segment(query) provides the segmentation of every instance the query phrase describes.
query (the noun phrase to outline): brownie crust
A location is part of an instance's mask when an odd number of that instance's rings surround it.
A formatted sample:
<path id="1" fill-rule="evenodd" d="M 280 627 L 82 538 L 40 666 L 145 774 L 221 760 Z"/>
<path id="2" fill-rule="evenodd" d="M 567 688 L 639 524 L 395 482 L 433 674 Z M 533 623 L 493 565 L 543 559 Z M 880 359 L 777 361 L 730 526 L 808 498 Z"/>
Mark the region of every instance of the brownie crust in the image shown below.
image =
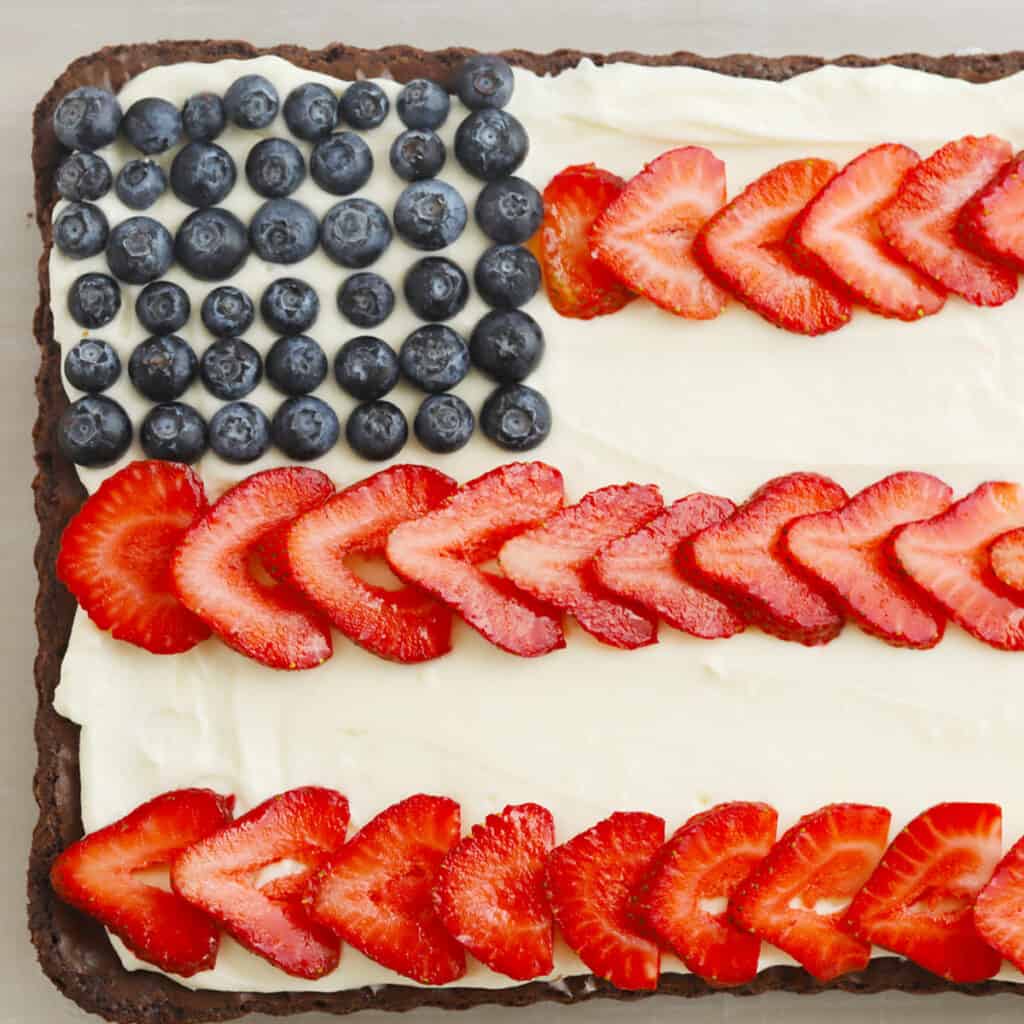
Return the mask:
<path id="1" fill-rule="evenodd" d="M 59 454 L 55 425 L 68 402 L 61 381 L 59 348 L 54 338 L 48 274 L 55 173 L 63 151 L 52 130 L 52 113 L 62 95 L 87 83 L 118 91 L 128 80 L 151 67 L 185 61 L 208 62 L 273 54 L 307 69 L 345 79 L 385 76 L 403 82 L 420 76 L 447 82 L 471 50 L 456 48 L 427 52 L 403 45 L 367 50 L 336 44 L 315 51 L 288 45 L 260 49 L 242 41 L 164 41 L 109 47 L 72 62 L 38 104 L 34 112 L 32 153 L 37 221 L 43 241 L 34 329 L 41 360 L 36 383 L 38 412 L 34 433 L 37 474 L 33 485 L 40 532 L 34 558 L 39 581 L 35 610 L 38 645 L 35 674 L 38 702 L 35 730 L 38 759 L 34 790 L 40 814 L 32 842 L 28 874 L 29 929 L 42 968 L 59 990 L 85 1010 L 122 1024 L 153 1024 L 226 1021 L 251 1013 L 286 1015 L 318 1010 L 341 1015 L 364 1009 L 403 1011 L 423 1006 L 462 1009 L 484 1004 L 522 1006 L 545 1001 L 575 1003 L 593 998 L 640 999 L 651 993 L 626 993 L 593 978 L 574 978 L 557 985 L 538 982 L 497 990 L 465 987 L 438 989 L 388 985 L 336 993 L 233 993 L 187 990 L 158 973 L 125 971 L 100 926 L 56 899 L 47 877 L 57 853 L 82 836 L 77 727 L 55 713 L 53 698 L 75 611 L 75 601 L 56 579 L 55 564 L 61 531 L 86 496 L 73 467 Z M 894 990 L 917 994 L 953 991 L 975 995 L 1023 991 L 1007 981 L 954 986 L 903 960 L 880 957 L 865 969 L 823 986 L 798 967 L 777 967 L 764 971 L 750 984 L 730 991 L 741 996 L 782 990 L 803 995 L 836 989 L 860 994 Z M 781 81 L 831 62 L 800 55 L 771 59 L 745 54 L 711 59 L 684 52 L 653 56 L 627 52 L 593 54 L 561 49 L 544 55 L 514 49 L 504 54 L 512 63 L 542 74 L 556 74 L 588 58 L 600 63 L 626 62 L 650 66 L 686 65 L 734 76 Z M 1024 50 L 1010 53 L 936 57 L 905 53 L 880 60 L 848 55 L 830 63 L 851 67 L 892 64 L 975 82 L 992 81 L 1024 70 Z M 693 997 L 716 991 L 692 975 L 663 975 L 657 993 Z"/>

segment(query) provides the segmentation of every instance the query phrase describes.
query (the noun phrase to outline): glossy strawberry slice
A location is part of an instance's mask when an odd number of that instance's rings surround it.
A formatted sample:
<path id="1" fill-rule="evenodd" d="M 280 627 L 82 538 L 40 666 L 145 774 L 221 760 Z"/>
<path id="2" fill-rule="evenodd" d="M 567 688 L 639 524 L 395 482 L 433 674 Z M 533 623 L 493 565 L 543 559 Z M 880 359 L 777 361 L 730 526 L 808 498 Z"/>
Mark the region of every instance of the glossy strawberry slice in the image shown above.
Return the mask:
<path id="1" fill-rule="evenodd" d="M 727 499 L 699 493 L 682 498 L 638 530 L 603 547 L 593 562 L 593 569 L 598 582 L 613 593 L 660 616 L 674 628 L 704 639 L 725 638 L 744 630 L 745 622 L 738 612 L 696 584 L 686 573 L 678 555 L 681 546 L 702 530 L 729 517 L 735 510 L 735 505 Z"/>
<path id="2" fill-rule="evenodd" d="M 173 552 L 187 530 L 207 508 L 201 480 L 189 466 L 159 461 L 135 461 L 106 479 L 65 527 L 55 572 L 97 626 L 118 638 L 160 655 L 185 652 L 210 635 L 210 630 L 178 601 L 170 586 L 169 566 Z"/>
<path id="3" fill-rule="evenodd" d="M 939 312 L 945 303 L 945 289 L 899 257 L 883 238 L 878 222 L 879 211 L 894 197 L 906 173 L 920 162 L 919 156 L 905 145 L 885 144 L 872 148 L 846 165 L 818 194 L 795 220 L 789 237 L 801 262 L 812 272 L 831 277 L 858 300 L 881 315 L 911 321 Z"/>
<path id="4" fill-rule="evenodd" d="M 422 984 L 437 985 L 458 980 L 466 971 L 464 949 L 448 934 L 434 908 L 432 892 L 442 860 L 460 838 L 459 804 L 446 798 L 416 795 L 388 808 L 364 826 L 320 872 L 312 884 L 306 901 L 314 917 L 372 960 Z"/>
<path id="5" fill-rule="evenodd" d="M 660 969 L 660 952 L 657 944 L 639 931 L 630 897 L 664 840 L 664 820 L 648 813 L 618 812 L 553 850 L 546 869 L 546 887 L 554 916 L 567 943 L 594 974 L 625 990 L 652 990 L 657 987 Z"/>
<path id="6" fill-rule="evenodd" d="M 988 259 L 1005 263 L 1019 272 L 1024 272 L 1024 153 L 1020 153 L 1003 167 L 993 180 L 970 199 L 960 212 L 957 226 L 958 238 L 967 246 Z"/>
<path id="7" fill-rule="evenodd" d="M 689 146 L 673 149 L 659 156 L 628 182 L 623 192 L 613 200 L 595 224 L 591 234 L 592 253 L 630 288 L 672 313 L 690 319 L 712 319 L 720 313 L 727 301 L 726 293 L 711 282 L 693 255 L 693 241 L 699 229 L 726 201 L 725 165 L 705 148 Z"/>
<path id="8" fill-rule="evenodd" d="M 495 557 L 507 539 L 538 524 L 561 507 L 564 493 L 561 473 L 540 462 L 509 464 L 491 471 L 463 486 L 444 506 L 414 521 L 402 524 L 390 534 L 385 550 L 389 564 L 400 577 L 424 589 L 453 608 L 474 628 L 500 649 L 522 656 L 537 656 L 565 646 L 560 619 L 516 588 L 510 581 L 479 569 L 479 564 Z"/>
<path id="9" fill-rule="evenodd" d="M 998 865 L 991 879 L 978 896 L 974 908 L 974 922 L 976 930 L 981 939 L 1019 970 L 1024 971 L 1024 839 L 1020 839 L 1010 850 Z"/>
<path id="10" fill-rule="evenodd" d="M 795 473 L 766 482 L 729 520 L 710 526 L 696 536 L 684 554 L 699 574 L 712 586 L 720 588 L 723 596 L 766 631 L 784 639 L 812 645 L 830 642 L 841 631 L 843 619 L 836 606 L 794 571 L 779 549 L 784 528 L 797 517 L 816 512 L 838 509 L 848 500 L 843 488 L 827 477 L 811 473 Z"/>
<path id="11" fill-rule="evenodd" d="M 895 197 L 879 214 L 879 225 L 886 240 L 907 260 L 951 291 L 977 305 L 992 306 L 1003 304 L 1017 293 L 1017 278 L 1013 271 L 964 247 L 957 236 L 956 225 L 961 210 L 971 197 L 986 185 L 1012 156 L 1010 144 L 994 135 L 979 138 L 970 136 L 948 143 L 907 173 Z"/>
<path id="12" fill-rule="evenodd" d="M 413 586 L 391 589 L 367 582 L 347 564 L 351 556 L 382 556 L 389 533 L 400 524 L 419 517 L 443 504 L 457 489 L 455 481 L 436 470 L 422 466 L 400 465 L 388 468 L 339 493 L 320 506 L 302 515 L 286 529 L 285 556 L 289 576 L 311 603 L 321 610 L 344 635 L 380 657 L 407 663 L 422 662 L 446 654 L 451 648 L 452 611 Z"/>
<path id="13" fill-rule="evenodd" d="M 990 562 L 992 570 L 997 580 L 1016 594 L 1024 592 L 1024 529 L 1014 529 L 999 537 L 990 547 Z"/>
<path id="14" fill-rule="evenodd" d="M 249 657 L 275 669 L 304 669 L 319 665 L 332 654 L 330 626 L 289 586 L 267 586 L 253 575 L 249 562 L 255 545 L 269 533 L 321 503 L 333 492 L 333 484 L 323 473 L 309 468 L 290 467 L 260 471 L 228 490 L 186 534 L 172 561 L 174 589 L 183 604 L 201 618 L 225 643 Z"/>
<path id="15" fill-rule="evenodd" d="M 694 254 L 711 278 L 774 325 L 799 333 L 813 336 L 838 329 L 849 321 L 852 309 L 846 297 L 827 283 L 800 270 L 785 242 L 794 219 L 835 174 L 836 166 L 827 160 L 805 159 L 783 163 L 755 181 L 708 221 L 695 240 Z"/>
<path id="16" fill-rule="evenodd" d="M 54 862 L 50 876 L 55 893 L 64 901 L 101 922 L 140 959 L 170 973 L 188 977 L 215 966 L 219 945 L 219 932 L 213 921 L 180 897 L 136 878 L 136 872 L 167 866 L 179 852 L 230 822 L 233 799 L 204 789 L 186 789 L 160 795 L 113 824 L 85 837 L 64 851 Z"/>
<path id="17" fill-rule="evenodd" d="M 931 475 L 914 472 L 895 473 L 859 492 L 842 509 L 805 516 L 789 524 L 783 536 L 784 547 L 791 558 L 820 583 L 866 631 L 894 645 L 921 648 L 933 647 L 943 637 L 945 618 L 923 595 L 895 570 L 888 555 L 887 542 L 892 531 L 900 525 L 933 517 L 947 509 L 953 498 L 952 488 Z"/>
<path id="18" fill-rule="evenodd" d="M 756 869 L 735 891 L 729 908 L 732 921 L 789 954 L 819 981 L 829 981 L 845 973 L 865 969 L 870 957 L 870 943 L 852 937 L 838 928 L 842 910 L 818 909 L 818 903 L 834 904 L 852 898 L 869 878 L 885 849 L 891 815 L 884 808 L 853 804 L 833 804 L 809 814 L 786 832 Z"/>
<path id="19" fill-rule="evenodd" d="M 638 912 L 649 929 L 667 947 L 672 949 L 692 972 L 714 985 L 727 986 L 747 983 L 757 976 L 761 939 L 734 926 L 724 910 L 708 910 L 706 902 L 728 900 L 770 850 L 776 838 L 777 812 L 764 803 L 724 803 L 693 817 L 680 828 L 654 858 L 635 894 Z"/>
<path id="20" fill-rule="evenodd" d="M 913 820 L 893 841 L 874 873 L 851 903 L 841 925 L 853 935 L 901 955 L 955 984 L 979 981 L 992 977 L 1000 967 L 1001 957 L 981 940 L 974 926 L 973 907 L 979 892 L 991 879 L 1001 854 L 1001 810 L 992 804 L 948 803 L 937 805 Z"/>
<path id="21" fill-rule="evenodd" d="M 527 980 L 550 974 L 553 969 L 553 921 L 543 884 L 546 859 L 554 845 L 555 829 L 551 813 L 534 803 L 506 807 L 501 815 L 490 815 L 447 854 L 439 869 L 434 895 L 435 907 L 447 931 L 476 958 L 493 970 L 517 980 Z"/>
<path id="22" fill-rule="evenodd" d="M 657 620 L 602 590 L 591 572 L 591 563 L 598 550 L 610 541 L 629 533 L 650 520 L 664 508 L 657 487 L 628 484 L 593 491 L 576 504 L 557 512 L 541 525 L 508 541 L 499 552 L 499 563 L 506 574 L 515 584 L 538 599 L 573 615 L 582 627 L 602 642 L 620 648 L 631 649 L 655 642 L 657 638 Z"/>
<path id="23" fill-rule="evenodd" d="M 1015 600 L 1001 591 L 989 563 L 989 547 L 995 539 L 1015 528 L 1024 527 L 1024 488 L 1012 483 L 989 482 L 982 485 L 941 514 L 928 520 L 898 528 L 892 536 L 891 548 L 898 563 L 911 579 L 963 628 L 980 640 L 994 647 L 1011 650 L 1024 650 L 1024 598 Z"/>

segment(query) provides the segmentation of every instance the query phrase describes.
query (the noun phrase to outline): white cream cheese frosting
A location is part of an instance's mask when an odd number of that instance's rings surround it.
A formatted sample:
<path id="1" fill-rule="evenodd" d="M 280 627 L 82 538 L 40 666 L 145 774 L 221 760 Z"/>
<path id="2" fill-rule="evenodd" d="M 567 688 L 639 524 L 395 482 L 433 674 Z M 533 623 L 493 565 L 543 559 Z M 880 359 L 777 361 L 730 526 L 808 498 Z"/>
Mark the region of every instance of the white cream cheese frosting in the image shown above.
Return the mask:
<path id="1" fill-rule="evenodd" d="M 451 656 L 413 668 L 379 661 L 337 635 L 335 656 L 315 671 L 275 674 L 211 639 L 187 654 L 160 658 L 114 640 L 77 615 L 55 707 L 82 727 L 80 752 L 84 827 L 100 828 L 159 791 L 201 784 L 237 794 L 239 812 L 289 787 L 313 783 L 339 787 L 351 800 L 354 829 L 397 799 L 421 790 L 459 799 L 465 828 L 508 803 L 534 800 L 552 809 L 561 842 L 614 810 L 645 809 L 665 816 L 670 831 L 696 811 L 729 799 L 764 799 L 779 809 L 782 829 L 822 803 L 844 800 L 879 803 L 892 809 L 894 832 L 922 809 L 942 800 L 988 800 L 1003 804 L 1007 845 L 1024 832 L 1021 790 L 1024 660 L 982 645 L 952 626 L 936 650 L 897 650 L 850 627 L 826 648 L 807 649 L 751 631 L 728 641 L 698 641 L 663 627 L 660 644 L 631 653 L 610 650 L 570 625 L 567 649 L 530 662 L 503 654 L 460 625 Z M 857 311 L 849 327 L 814 341 L 778 330 L 734 303 L 714 322 L 686 322 L 638 300 L 616 315 L 586 322 L 558 318 L 542 293 L 526 307 L 546 332 L 547 356 L 530 382 L 548 395 L 555 419 L 551 437 L 531 455 L 561 468 L 572 500 L 596 486 L 629 480 L 659 483 L 668 501 L 698 489 L 742 499 L 767 478 L 799 468 L 827 472 L 852 492 L 897 469 L 935 472 L 962 494 L 986 479 L 1024 480 L 1024 299 L 983 311 L 952 297 L 941 314 L 911 325 Z M 991 132 L 1024 144 L 1024 74 L 981 86 L 897 68 L 822 69 L 777 85 L 682 68 L 584 64 L 549 80 L 518 70 L 511 108 L 528 130 L 532 149 L 520 173 L 540 187 L 567 164 L 592 161 L 626 177 L 676 144 L 705 144 L 726 162 L 730 195 L 782 160 L 815 154 L 842 164 L 873 144 L 898 140 L 926 155 L 953 137 Z M 215 967 L 186 984 L 218 990 L 324 990 L 406 981 L 346 948 L 338 971 L 316 983 L 290 978 L 228 941 Z M 222 91 L 243 72 L 266 74 L 283 96 L 304 80 L 344 85 L 274 58 L 154 68 L 126 85 L 121 104 L 154 94 L 178 103 L 199 90 Z M 231 282 L 258 298 L 271 279 L 298 275 L 316 286 L 321 318 L 310 331 L 331 358 L 345 340 L 360 333 L 338 314 L 333 298 L 346 273 L 320 252 L 292 268 L 267 265 L 253 255 Z M 433 456 L 412 440 L 396 460 L 434 464 L 462 481 L 510 459 L 479 434 L 455 456 Z M 374 332 L 397 347 L 417 323 L 400 294 L 403 271 L 419 255 L 397 238 L 373 269 L 391 280 L 399 299 L 393 316 Z M 81 272 L 106 269 L 102 257 L 75 263 L 54 250 L 50 263 L 56 338 L 66 349 L 84 334 L 66 312 L 66 290 Z M 387 149 L 401 126 L 393 110 L 384 125 L 366 134 L 377 168 L 362 194 L 391 209 L 403 185 L 388 166 Z M 144 335 L 132 309 L 139 289 L 123 285 L 123 311 L 97 334 L 126 357 Z M 212 497 L 252 471 L 284 461 L 272 453 L 249 466 L 232 466 L 209 454 L 198 466 Z M 166 276 L 188 290 L 194 313 L 180 333 L 200 353 L 211 340 L 197 314 L 210 288 L 173 267 Z M 315 464 L 345 486 L 380 468 L 354 456 L 343 442 Z M 465 111 L 456 104 L 442 131 L 450 156 L 442 174 L 472 204 L 480 187 L 454 162 L 452 136 Z M 280 118 L 265 133 L 230 129 L 218 140 L 242 167 L 247 149 L 262 136 L 288 132 Z M 473 223 L 447 254 L 469 271 L 487 243 Z M 261 201 L 241 177 L 223 205 L 247 221 Z M 174 230 L 190 210 L 169 192 L 147 212 Z M 111 392 L 138 425 L 147 407 L 124 374 Z M 295 195 L 321 216 L 336 200 L 307 181 Z M 515 984 L 474 963 L 460 985 L 497 987 Z M 474 371 L 457 390 L 477 410 L 490 386 Z M 353 404 L 329 377 L 318 392 L 344 418 Z M 486 308 L 476 296 L 451 325 L 467 336 Z M 553 979 L 586 973 L 578 958 L 560 946 Z M 197 384 L 183 398 L 209 417 L 219 404 Z M 265 382 L 248 398 L 271 414 L 281 398 Z M 98 202 L 113 224 L 132 213 L 111 194 Z M 264 354 L 274 338 L 259 321 L 245 337 Z M 392 397 L 412 418 L 420 397 L 402 384 Z M 104 153 L 116 169 L 134 154 L 120 141 Z M 766 946 L 761 966 L 792 961 Z M 115 943 L 126 967 L 152 970 Z M 90 490 L 110 470 L 81 472 Z M 668 956 L 663 970 L 683 970 Z"/>

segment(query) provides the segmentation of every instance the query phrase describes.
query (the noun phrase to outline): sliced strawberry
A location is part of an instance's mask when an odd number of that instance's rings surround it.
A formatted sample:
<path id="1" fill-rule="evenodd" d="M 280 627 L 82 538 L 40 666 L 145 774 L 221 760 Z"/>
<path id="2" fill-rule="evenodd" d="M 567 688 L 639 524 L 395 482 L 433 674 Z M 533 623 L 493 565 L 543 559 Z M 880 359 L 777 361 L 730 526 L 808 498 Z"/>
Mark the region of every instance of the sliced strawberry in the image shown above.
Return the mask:
<path id="1" fill-rule="evenodd" d="M 804 516 L 790 523 L 782 537 L 788 555 L 823 586 L 866 631 L 896 646 L 928 648 L 938 643 L 944 632 L 945 617 L 893 568 L 886 543 L 893 529 L 903 524 L 929 518 L 942 512 L 952 503 L 953 489 L 933 476 L 915 472 L 895 473 L 859 492 L 841 509 Z"/>
<path id="2" fill-rule="evenodd" d="M 444 506 L 416 520 L 399 525 L 389 536 L 386 547 L 387 560 L 398 575 L 444 601 L 493 644 L 510 653 L 535 657 L 565 646 L 561 620 L 513 587 L 512 583 L 480 569 L 477 565 L 495 557 L 507 539 L 539 523 L 562 506 L 564 490 L 560 472 L 542 463 L 512 463 L 498 468 L 464 485 Z"/>
<path id="3" fill-rule="evenodd" d="M 620 648 L 631 649 L 655 642 L 657 638 L 657 620 L 614 598 L 600 587 L 589 568 L 597 551 L 607 543 L 631 532 L 648 521 L 664 508 L 657 487 L 628 484 L 608 487 L 589 493 L 577 504 L 557 512 L 541 525 L 506 542 L 499 554 L 499 563 L 506 574 L 516 585 L 538 599 L 573 615 L 582 627 L 602 642 Z"/>
<path id="4" fill-rule="evenodd" d="M 989 547 L 995 539 L 1015 528 L 1024 527 L 1024 487 L 1009 483 L 990 482 L 983 484 L 939 515 L 925 521 L 900 527 L 893 533 L 890 543 L 894 557 L 909 577 L 959 625 L 980 640 L 994 647 L 1010 650 L 1024 650 L 1024 597 L 1017 600 L 1003 593 L 989 563 Z"/>
<path id="5" fill-rule="evenodd" d="M 973 906 L 978 894 L 991 879 L 1001 854 L 1001 808 L 992 804 L 946 803 L 935 806 L 917 817 L 895 838 L 873 874 L 849 906 L 841 926 L 858 938 L 899 954 L 953 983 L 977 982 L 992 977 L 1000 967 L 1001 957 L 983 942 L 974 925 Z"/>
<path id="6" fill-rule="evenodd" d="M 320 506 L 304 514 L 287 528 L 284 559 L 289 577 L 304 594 L 344 635 L 378 656 L 405 663 L 422 662 L 446 654 L 451 648 L 452 611 L 413 586 L 393 590 L 364 581 L 347 563 L 351 555 L 382 556 L 389 533 L 399 524 L 416 518 L 439 506 L 457 490 L 456 482 L 436 470 L 422 466 L 400 465 L 388 468 L 339 493 Z"/>
<path id="7" fill-rule="evenodd" d="M 686 574 L 677 554 L 682 544 L 707 527 L 728 518 L 735 510 L 735 505 L 727 499 L 699 493 L 682 498 L 640 529 L 603 547 L 593 562 L 593 569 L 598 582 L 612 592 L 660 616 L 675 628 L 704 639 L 725 638 L 744 630 L 744 619 L 728 605 L 697 585 Z"/>
<path id="8" fill-rule="evenodd" d="M 187 530 L 206 509 L 206 500 L 201 480 L 193 470 L 183 464 L 155 461 L 135 461 L 103 481 L 64 529 L 55 572 L 97 626 L 118 638 L 160 655 L 185 652 L 210 635 L 208 627 L 182 605 L 172 591 L 168 569 L 174 550 Z"/>
<path id="9" fill-rule="evenodd" d="M 287 535 L 292 521 L 285 522 L 260 538 L 254 545 L 252 551 L 261 566 L 273 581 L 295 586 L 287 556 Z"/>
<path id="10" fill-rule="evenodd" d="M 54 862 L 49 878 L 59 898 L 94 918 L 119 937 L 137 957 L 163 970 L 186 978 L 215 966 L 219 947 L 219 930 L 211 919 L 178 896 L 134 877 L 136 872 L 167 866 L 179 852 L 230 822 L 233 797 L 223 797 L 206 789 L 184 789 L 157 796 L 115 823 L 85 837 L 64 851 Z"/>
<path id="11" fill-rule="evenodd" d="M 766 804 L 737 802 L 722 804 L 689 819 L 656 855 L 635 893 L 639 915 L 655 936 L 681 958 L 690 971 L 714 985 L 726 986 L 747 983 L 757 975 L 761 941 L 757 936 L 740 930 L 729 920 L 725 908 L 715 911 L 706 908 L 706 901 L 728 900 L 768 853 L 776 838 L 777 812 Z"/>
<path id="12" fill-rule="evenodd" d="M 611 202 L 595 224 L 591 234 L 592 253 L 629 287 L 670 312 L 691 319 L 713 319 L 724 309 L 727 294 L 711 281 L 693 256 L 693 241 L 700 228 L 726 202 L 726 165 L 705 148 L 690 146 L 673 149 L 659 156 L 628 182 L 623 192 Z"/>
<path id="13" fill-rule="evenodd" d="M 1016 594 L 1024 593 L 1024 529 L 1015 529 L 1004 534 L 994 541 L 990 549 L 990 564 L 996 579 L 1004 586 Z"/>
<path id="14" fill-rule="evenodd" d="M 1014 845 L 997 866 L 991 879 L 978 896 L 973 911 L 975 929 L 984 941 L 1020 971 L 1024 971 L 1024 838 Z"/>
<path id="15" fill-rule="evenodd" d="M 308 787 L 292 790 L 268 800 L 240 818 L 182 852 L 172 863 L 171 881 L 174 892 L 215 919 L 240 944 L 290 975 L 310 979 L 320 978 L 338 967 L 341 947 L 331 932 L 309 919 L 301 900 L 305 883 L 329 856 L 343 846 L 349 821 L 348 800 L 329 788 Z M 286 860 L 301 863 L 305 869 L 265 888 L 258 887 L 258 876 L 263 869 Z"/>
<path id="16" fill-rule="evenodd" d="M 771 323 L 796 333 L 816 335 L 841 328 L 850 320 L 851 308 L 847 298 L 829 284 L 800 270 L 784 242 L 794 219 L 835 174 L 835 165 L 823 159 L 805 159 L 786 162 L 763 175 L 710 219 L 697 236 L 693 254 L 711 278 Z"/>
<path id="17" fill-rule="evenodd" d="M 867 967 L 871 946 L 841 931 L 838 925 L 843 911 L 817 910 L 820 901 L 832 904 L 852 898 L 872 873 L 885 849 L 891 815 L 885 808 L 853 804 L 834 804 L 822 808 L 804 817 L 781 837 L 767 856 L 746 880 L 740 883 L 730 902 L 729 911 L 734 922 L 789 954 L 819 981 L 828 981 L 846 973 Z"/>
<path id="18" fill-rule="evenodd" d="M 478 825 L 447 854 L 439 869 L 433 902 L 447 931 L 476 958 L 495 971 L 517 980 L 527 980 L 550 974 L 553 969 L 553 919 L 543 886 L 545 865 L 555 839 L 554 819 L 548 810 L 533 803 L 506 807 L 501 815 L 489 815 L 483 825 Z"/>
<path id="19" fill-rule="evenodd" d="M 546 871 L 546 886 L 553 913 L 567 943 L 594 974 L 625 990 L 652 990 L 657 987 L 660 969 L 660 952 L 656 943 L 638 930 L 630 896 L 664 841 L 664 821 L 660 817 L 640 812 L 617 812 L 551 852 Z"/>
<path id="20" fill-rule="evenodd" d="M 623 189 L 624 183 L 621 178 L 592 164 L 569 166 L 556 175 L 543 191 L 544 215 L 538 238 L 538 253 L 549 301 L 557 313 L 566 317 L 587 319 L 616 312 L 635 298 L 614 274 L 591 254 L 590 233 L 596 220 Z"/>
<path id="21" fill-rule="evenodd" d="M 460 839 L 460 815 L 458 803 L 446 798 L 416 795 L 386 809 L 362 828 L 313 880 L 306 901 L 313 917 L 375 962 L 423 984 L 436 985 L 458 980 L 466 971 L 464 949 L 449 935 L 434 908 L 432 893 L 438 871 L 446 854 Z"/>
<path id="22" fill-rule="evenodd" d="M 811 271 L 834 279 L 838 286 L 881 315 L 911 321 L 939 312 L 945 303 L 945 289 L 899 257 L 883 238 L 878 222 L 879 211 L 894 197 L 906 173 L 921 161 L 910 147 L 885 143 L 872 148 L 846 165 L 815 197 L 794 222 L 789 236 L 800 261 Z"/>
<path id="23" fill-rule="evenodd" d="M 808 645 L 827 643 L 839 634 L 844 620 L 835 606 L 793 570 L 779 547 L 785 526 L 798 516 L 840 508 L 848 499 L 841 487 L 829 478 L 814 473 L 796 473 L 771 480 L 754 493 L 729 519 L 704 529 L 683 552 L 688 562 L 711 585 L 720 589 L 725 597 L 768 633 Z"/>
<path id="24" fill-rule="evenodd" d="M 1024 272 L 1024 153 L 1020 153 L 1003 167 L 993 180 L 970 199 L 960 212 L 957 225 L 958 237 L 965 245 L 989 259 L 1006 263 L 1018 272 Z"/>
<path id="25" fill-rule="evenodd" d="M 978 306 L 1002 305 L 1017 293 L 1017 278 L 1013 271 L 965 248 L 958 239 L 956 229 L 958 215 L 969 199 L 987 184 L 1012 155 L 1010 143 L 990 135 L 980 138 L 970 136 L 948 143 L 907 172 L 895 197 L 880 211 L 878 220 L 883 236 L 907 260 L 950 290 Z"/>
<path id="26" fill-rule="evenodd" d="M 324 501 L 333 491 L 333 484 L 323 473 L 309 468 L 291 467 L 260 471 L 228 490 L 186 534 L 172 561 L 173 586 L 182 603 L 202 619 L 225 643 L 251 658 L 275 669 L 301 669 L 315 667 L 330 657 L 333 648 L 329 626 L 290 586 L 268 586 L 254 578 L 249 562 L 254 546 L 267 534 Z"/>

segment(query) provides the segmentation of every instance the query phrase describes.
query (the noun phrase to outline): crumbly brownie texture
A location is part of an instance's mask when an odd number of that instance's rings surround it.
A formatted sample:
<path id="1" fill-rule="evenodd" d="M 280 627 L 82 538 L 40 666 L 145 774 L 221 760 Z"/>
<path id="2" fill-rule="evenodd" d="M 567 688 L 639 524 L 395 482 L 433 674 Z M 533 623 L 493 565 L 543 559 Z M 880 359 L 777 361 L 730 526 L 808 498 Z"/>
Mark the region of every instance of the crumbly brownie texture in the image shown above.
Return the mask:
<path id="1" fill-rule="evenodd" d="M 41 814 L 33 837 L 28 876 L 30 930 L 42 967 L 58 988 L 84 1009 L 125 1024 L 222 1021 L 257 1012 L 278 1015 L 318 1010 L 343 1014 L 366 1008 L 400 1011 L 426 1006 L 460 1009 L 487 1003 L 518 1006 L 544 1001 L 571 1003 L 601 996 L 633 1001 L 647 994 L 625 993 L 592 979 L 574 979 L 556 987 L 542 981 L 500 990 L 466 988 L 428 989 L 394 985 L 329 994 L 307 993 L 254 994 L 188 990 L 155 973 L 124 971 L 100 926 L 56 900 L 47 877 L 55 855 L 82 835 L 79 799 L 78 728 L 55 713 L 52 702 L 74 615 L 75 601 L 56 579 L 54 568 L 62 528 L 86 496 L 73 467 L 58 453 L 55 424 L 67 403 L 61 380 L 59 348 L 53 335 L 48 274 L 55 172 L 62 153 L 52 129 L 52 113 L 61 96 L 88 83 L 117 91 L 131 78 L 152 67 L 186 61 L 210 62 L 275 54 L 305 68 L 344 79 L 384 76 L 404 81 L 420 76 L 447 82 L 470 51 L 457 48 L 429 53 L 402 45 L 369 51 L 335 44 L 317 52 L 289 45 L 262 50 L 240 41 L 163 41 L 106 48 L 72 63 L 35 107 L 32 159 L 35 178 L 36 215 L 43 242 L 34 333 L 42 355 L 37 381 L 38 415 L 34 434 L 38 472 L 33 486 L 40 534 L 34 558 L 39 580 L 35 614 L 39 644 L 35 670 L 38 705 L 35 732 L 39 759 L 34 790 Z M 834 989 L 867 994 L 892 989 L 921 994 L 953 990 L 980 995 L 1003 991 L 1020 992 L 1022 987 L 1001 981 L 956 987 L 898 958 L 879 958 L 865 970 L 822 986 L 799 968 L 777 967 L 762 972 L 752 984 L 732 991 L 746 996 L 776 989 L 805 994 Z M 588 57 L 599 63 L 626 62 L 654 66 L 686 65 L 734 76 L 781 81 L 824 65 L 823 59 L 802 56 L 768 59 L 746 54 L 709 59 L 685 52 L 654 56 L 625 52 L 603 55 L 561 50 L 544 55 L 515 50 L 503 54 L 515 65 L 554 75 Z M 913 53 L 877 61 L 850 55 L 834 63 L 857 67 L 888 63 L 976 82 L 991 81 L 1024 70 L 1024 51 L 994 55 L 929 57 Z M 715 991 L 692 975 L 665 975 L 659 993 L 698 997 Z"/>

